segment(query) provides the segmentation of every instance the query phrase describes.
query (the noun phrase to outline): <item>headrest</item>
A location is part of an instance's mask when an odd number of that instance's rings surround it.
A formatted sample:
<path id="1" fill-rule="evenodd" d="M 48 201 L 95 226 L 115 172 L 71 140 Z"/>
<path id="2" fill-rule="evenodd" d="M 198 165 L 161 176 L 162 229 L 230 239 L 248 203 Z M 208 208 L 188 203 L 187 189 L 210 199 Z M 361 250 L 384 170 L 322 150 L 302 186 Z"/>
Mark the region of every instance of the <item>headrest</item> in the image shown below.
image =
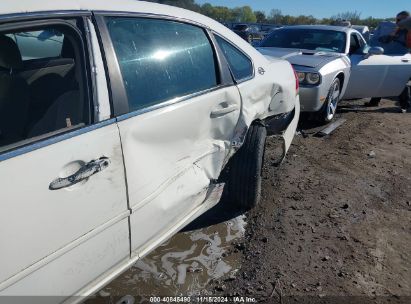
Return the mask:
<path id="1" fill-rule="evenodd" d="M 0 66 L 1 68 L 10 69 L 17 69 L 22 67 L 23 63 L 21 54 L 17 45 L 14 41 L 14 40 L 7 36 L 0 34 Z"/>
<path id="2" fill-rule="evenodd" d="M 75 58 L 75 52 L 73 46 L 73 45 L 70 40 L 66 37 L 64 37 L 62 44 L 61 57 L 64 58 Z"/>

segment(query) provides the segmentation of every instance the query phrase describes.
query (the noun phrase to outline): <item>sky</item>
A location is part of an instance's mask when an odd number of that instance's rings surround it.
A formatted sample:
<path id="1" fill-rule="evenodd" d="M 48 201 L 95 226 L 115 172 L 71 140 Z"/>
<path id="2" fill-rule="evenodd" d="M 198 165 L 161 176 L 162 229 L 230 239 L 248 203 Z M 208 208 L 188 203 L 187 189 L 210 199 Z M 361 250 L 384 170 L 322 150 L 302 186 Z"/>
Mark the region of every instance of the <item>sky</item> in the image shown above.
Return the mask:
<path id="1" fill-rule="evenodd" d="M 302 15 L 312 15 L 318 18 L 330 17 L 339 13 L 350 11 L 357 11 L 361 13 L 361 18 L 365 18 L 371 16 L 375 18 L 392 18 L 399 12 L 405 10 L 411 11 L 411 0 L 330 0 L 194 0 L 199 4 L 210 3 L 214 5 L 233 7 L 248 5 L 252 7 L 253 10 L 260 10 L 264 11 L 268 14 L 273 8 L 280 9 L 283 14 L 287 14 L 295 16 Z"/>

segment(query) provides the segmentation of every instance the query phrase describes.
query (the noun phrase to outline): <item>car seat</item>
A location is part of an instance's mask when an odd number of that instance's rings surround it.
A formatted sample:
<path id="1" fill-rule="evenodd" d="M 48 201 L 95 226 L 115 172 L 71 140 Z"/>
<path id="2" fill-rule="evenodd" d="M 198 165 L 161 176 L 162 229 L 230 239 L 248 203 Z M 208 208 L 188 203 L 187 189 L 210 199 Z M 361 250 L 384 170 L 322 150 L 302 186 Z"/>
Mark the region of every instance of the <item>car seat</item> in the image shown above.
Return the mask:
<path id="1" fill-rule="evenodd" d="M 31 83 L 29 83 L 31 100 L 30 107 L 30 113 L 28 127 L 29 130 L 45 113 L 58 97 L 68 91 L 75 90 L 77 87 L 74 80 L 75 61 L 74 60 L 75 56 L 72 45 L 65 37 L 62 44 L 61 56 L 58 58 L 47 58 L 37 63 L 39 64 L 38 71 L 48 71 L 46 73 Z M 58 74 L 59 69 L 65 65 L 70 66 L 70 69 L 64 77 Z M 30 68 L 25 66 L 24 68 Z"/>
<path id="2" fill-rule="evenodd" d="M 81 71 L 77 62 L 79 55 L 76 55 L 76 51 L 71 40 L 66 36 L 65 36 L 62 47 L 61 58 L 68 58 L 73 60 L 73 68 L 63 79 L 54 79 L 61 84 L 59 90 L 60 95 L 54 99 L 44 112 L 42 116 L 35 120 L 30 126 L 28 130 L 28 136 L 33 137 L 80 124 L 84 121 L 85 105 L 84 101 L 85 97 L 80 86 L 81 77 Z"/>
<path id="3" fill-rule="evenodd" d="M 83 116 L 84 108 L 82 100 L 80 97 L 80 93 L 77 89 L 76 91 L 70 91 L 65 93 L 58 98 L 46 112 L 42 118 L 33 126 L 29 132 L 29 136 L 33 137 L 62 129 L 80 124 L 83 120 Z"/>

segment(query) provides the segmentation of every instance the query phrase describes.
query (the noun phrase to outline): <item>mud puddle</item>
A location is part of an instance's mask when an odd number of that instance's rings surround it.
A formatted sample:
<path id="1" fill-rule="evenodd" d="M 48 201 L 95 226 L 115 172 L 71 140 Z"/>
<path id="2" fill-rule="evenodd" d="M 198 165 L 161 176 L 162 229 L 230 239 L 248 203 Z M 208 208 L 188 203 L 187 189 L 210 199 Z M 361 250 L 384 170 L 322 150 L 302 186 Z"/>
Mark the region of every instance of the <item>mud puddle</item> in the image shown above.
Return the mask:
<path id="1" fill-rule="evenodd" d="M 151 296 L 185 296 L 208 295 L 206 288 L 210 281 L 234 276 L 240 266 L 240 253 L 231 250 L 233 242 L 239 242 L 244 236 L 246 223 L 244 214 L 235 214 L 228 207 L 217 206 L 215 209 L 211 210 L 145 257 L 137 262 L 132 267 L 90 299 L 85 303 L 120 303 L 124 304 L 141 303 L 148 301 Z"/>

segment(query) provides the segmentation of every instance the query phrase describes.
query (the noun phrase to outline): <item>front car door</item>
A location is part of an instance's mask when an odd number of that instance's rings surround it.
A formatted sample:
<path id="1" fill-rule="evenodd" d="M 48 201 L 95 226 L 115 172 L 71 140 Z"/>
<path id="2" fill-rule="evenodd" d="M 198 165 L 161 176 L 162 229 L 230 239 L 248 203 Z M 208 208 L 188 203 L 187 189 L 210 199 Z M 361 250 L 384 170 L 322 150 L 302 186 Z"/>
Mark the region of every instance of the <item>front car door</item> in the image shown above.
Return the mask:
<path id="1" fill-rule="evenodd" d="M 400 95 L 411 75 L 411 56 L 406 54 L 402 55 L 369 55 L 364 52 L 368 47 L 362 37 L 356 33 L 351 33 L 350 38 L 350 53 L 349 57 L 351 61 L 351 75 L 344 98 L 388 97 Z"/>
<path id="2" fill-rule="evenodd" d="M 0 270 L 0 296 L 33 295 L 66 297 L 75 293 L 119 262 L 129 259 L 129 249 L 128 211 L 123 160 L 119 132 L 114 120 L 99 121 L 91 111 L 97 103 L 96 95 L 92 93 L 87 41 L 85 35 L 83 17 L 64 18 L 64 14 L 60 14 L 58 19 L 49 19 L 20 23 L 8 23 L 0 26 L 0 37 L 2 44 L 1 60 L 0 85 L 8 89 L 0 91 L 1 134 L 0 139 L 0 182 L 1 186 L 0 213 Z M 63 43 L 50 43 L 50 39 L 35 39 L 42 31 L 54 34 Z M 42 303 L 59 301 L 54 297 L 36 298 Z M 20 302 L 27 301 L 34 302 L 34 298 L 20 298 Z M 101 99 L 97 104 L 109 102 Z"/>
<path id="3" fill-rule="evenodd" d="M 131 230 L 131 243 L 133 254 L 141 256 L 178 229 L 185 223 L 187 219 L 201 208 L 210 188 L 219 175 L 228 153 L 241 108 L 241 99 L 238 91 L 232 82 L 227 67 L 222 67 L 207 31 L 199 26 L 170 19 L 160 19 L 154 16 L 102 16 L 97 19 L 105 49 L 105 54 L 116 63 L 109 67 L 110 77 L 119 81 L 111 81 L 116 113 L 121 136 L 127 173 L 127 178 L 130 207 L 132 211 L 130 222 Z"/>
<path id="4" fill-rule="evenodd" d="M 404 89 L 407 83 L 411 78 L 411 53 L 396 53 L 394 54 L 389 54 L 374 56 L 388 66 L 387 73 L 383 84 L 380 88 L 379 92 L 373 96 L 384 97 L 399 96 Z"/>

